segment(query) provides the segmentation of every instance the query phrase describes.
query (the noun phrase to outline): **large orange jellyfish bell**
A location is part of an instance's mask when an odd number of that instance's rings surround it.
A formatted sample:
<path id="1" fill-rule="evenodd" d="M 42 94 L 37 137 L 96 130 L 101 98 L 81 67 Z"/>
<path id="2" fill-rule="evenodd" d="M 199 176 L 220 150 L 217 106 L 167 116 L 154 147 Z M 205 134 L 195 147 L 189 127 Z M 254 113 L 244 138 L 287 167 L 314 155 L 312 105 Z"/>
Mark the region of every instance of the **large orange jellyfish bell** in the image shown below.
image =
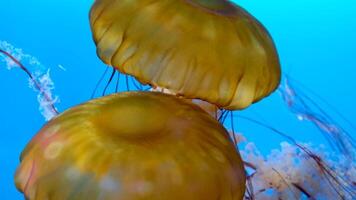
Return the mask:
<path id="1" fill-rule="evenodd" d="M 242 161 L 223 126 L 197 106 L 171 95 L 153 92 L 133 92 L 112 95 L 91 101 L 73 108 L 61 114 L 43 127 L 22 153 L 20 166 L 17 171 L 15 179 L 18 189 L 24 193 L 27 199 L 34 200 L 55 199 L 62 200 L 67 199 L 86 200 L 90 199 L 121 200 L 137 200 L 142 199 L 153 200 L 238 200 L 242 199 L 245 189 L 245 177 Z"/>
<path id="2" fill-rule="evenodd" d="M 278 56 L 273 41 L 264 27 L 252 16 L 244 10 L 231 2 L 226 0 L 96 0 L 91 10 L 90 17 L 91 26 L 99 57 L 107 64 L 112 65 L 120 71 L 134 76 L 142 83 L 168 89 L 175 94 L 194 99 L 202 99 L 223 108 L 232 110 L 244 108 L 268 95 L 277 88 L 280 78 L 280 66 Z"/>

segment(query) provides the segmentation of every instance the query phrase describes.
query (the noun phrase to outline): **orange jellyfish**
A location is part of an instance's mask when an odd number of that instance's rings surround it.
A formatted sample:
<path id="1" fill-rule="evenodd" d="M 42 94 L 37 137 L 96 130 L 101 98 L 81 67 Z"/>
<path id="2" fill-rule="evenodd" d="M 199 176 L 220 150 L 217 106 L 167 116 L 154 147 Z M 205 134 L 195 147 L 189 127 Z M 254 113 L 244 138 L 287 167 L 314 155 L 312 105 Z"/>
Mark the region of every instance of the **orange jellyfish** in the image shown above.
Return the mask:
<path id="1" fill-rule="evenodd" d="M 96 199 L 115 200 L 152 199 L 189 200 L 242 199 L 245 189 L 245 176 L 242 161 L 223 126 L 196 105 L 174 96 L 156 92 L 126 92 L 100 98 L 72 108 L 60 114 L 43 127 L 28 145 L 21 155 L 21 162 L 15 177 L 16 184 L 19 190 L 25 194 L 26 199 L 34 200 L 55 199 L 75 199 L 79 200 Z"/>
<path id="2" fill-rule="evenodd" d="M 256 19 L 243 9 L 227 0 L 162 0 L 158 1 L 146 0 L 96 0 L 90 12 L 90 22 L 94 40 L 97 46 L 97 55 L 107 64 L 113 66 L 121 72 L 133 76 L 142 83 L 162 88 L 168 89 L 171 93 L 191 99 L 200 99 L 212 103 L 218 107 L 231 110 L 242 109 L 270 94 L 278 86 L 280 79 L 280 68 L 279 59 L 273 42 L 268 32 Z"/>

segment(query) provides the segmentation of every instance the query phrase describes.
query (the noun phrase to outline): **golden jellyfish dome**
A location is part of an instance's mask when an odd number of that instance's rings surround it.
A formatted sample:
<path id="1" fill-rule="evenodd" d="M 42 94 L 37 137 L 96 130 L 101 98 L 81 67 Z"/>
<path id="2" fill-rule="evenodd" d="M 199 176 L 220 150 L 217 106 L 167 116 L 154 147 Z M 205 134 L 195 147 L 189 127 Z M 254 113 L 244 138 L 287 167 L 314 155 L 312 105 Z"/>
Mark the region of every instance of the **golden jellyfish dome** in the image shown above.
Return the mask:
<path id="1" fill-rule="evenodd" d="M 197 106 L 184 100 L 171 95 L 153 92 L 133 92 L 131 93 L 122 93 L 97 99 L 70 109 L 57 117 L 44 126 L 24 150 L 21 156 L 21 163 L 16 173 L 15 180 L 18 189 L 25 194 L 26 199 L 32 200 L 55 199 L 68 199 L 85 200 L 89 199 L 122 200 L 152 199 L 189 200 L 213 200 L 218 199 L 241 200 L 245 190 L 245 175 L 241 158 L 224 127 Z"/>
<path id="2" fill-rule="evenodd" d="M 278 56 L 273 42 L 267 30 L 252 16 L 243 9 L 228 0 L 96 0 L 90 12 L 90 22 L 94 40 L 97 46 L 97 55 L 107 64 L 113 66 L 121 72 L 132 75 L 142 83 L 167 89 L 176 94 L 187 98 L 204 100 L 223 108 L 232 110 L 244 108 L 270 94 L 278 86 L 280 79 L 280 66 Z"/>

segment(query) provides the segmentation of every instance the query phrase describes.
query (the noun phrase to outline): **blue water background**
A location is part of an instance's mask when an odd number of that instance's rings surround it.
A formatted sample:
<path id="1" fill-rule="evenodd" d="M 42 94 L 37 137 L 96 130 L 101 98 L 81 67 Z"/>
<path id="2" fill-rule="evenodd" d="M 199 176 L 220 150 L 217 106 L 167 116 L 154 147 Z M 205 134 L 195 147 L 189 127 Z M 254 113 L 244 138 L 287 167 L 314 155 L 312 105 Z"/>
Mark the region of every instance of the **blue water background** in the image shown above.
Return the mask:
<path id="1" fill-rule="evenodd" d="M 279 0 L 238 0 L 237 2 L 255 16 L 268 28 L 276 43 L 280 56 L 283 70 L 319 94 L 352 121 L 356 118 L 356 87 L 356 1 L 350 0 L 297 0 L 293 1 Z M 56 86 L 55 93 L 60 96 L 61 102 L 58 107 L 61 111 L 88 100 L 97 82 L 105 67 L 97 57 L 89 28 L 88 11 L 93 1 L 82 0 L 0 0 L 0 40 L 5 40 L 36 57 L 45 65 L 51 68 L 51 74 Z M 22 150 L 28 142 L 45 122 L 39 112 L 36 95 L 28 86 L 28 81 L 26 75 L 18 69 L 7 70 L 4 63 L 0 63 L 0 189 L 1 199 L 8 200 L 24 199 L 14 186 L 13 177 Z M 310 142 L 318 144 L 326 142 L 312 125 L 305 122 L 299 122 L 285 107 L 279 95 L 275 93 L 268 98 L 244 111 L 243 114 L 258 119 L 264 118 L 269 124 L 287 132 L 299 141 Z M 267 130 L 245 121 L 237 121 L 234 126 L 246 136 L 249 141 L 255 142 L 263 153 L 267 153 L 274 148 L 278 148 L 280 142 L 284 139 Z M 61 70 L 58 65 L 64 66 L 67 70 Z"/>

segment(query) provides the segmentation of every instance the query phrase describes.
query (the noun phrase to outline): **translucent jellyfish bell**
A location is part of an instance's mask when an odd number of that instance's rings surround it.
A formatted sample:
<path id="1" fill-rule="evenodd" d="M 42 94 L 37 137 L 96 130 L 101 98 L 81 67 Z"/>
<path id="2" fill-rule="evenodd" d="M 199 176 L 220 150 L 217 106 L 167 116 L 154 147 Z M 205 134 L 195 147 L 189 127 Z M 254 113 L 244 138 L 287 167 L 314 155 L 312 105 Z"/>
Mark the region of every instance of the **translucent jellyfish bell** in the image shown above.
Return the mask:
<path id="1" fill-rule="evenodd" d="M 20 166 L 17 171 L 15 178 L 18 189 L 24 193 L 26 198 L 31 200 L 56 199 L 74 199 L 78 200 L 97 199 L 114 200 L 119 199 L 126 200 L 149 199 L 195 200 L 224 199 L 242 199 L 245 189 L 245 174 L 241 158 L 231 141 L 227 132 L 224 127 L 197 106 L 184 100 L 167 94 L 152 92 L 133 92 L 117 94 L 97 99 L 70 109 L 52 120 L 42 128 L 22 153 Z"/>
<path id="2" fill-rule="evenodd" d="M 158 1 L 146 0 L 96 0 L 91 10 L 90 17 L 91 26 L 94 40 L 97 46 L 97 54 L 105 63 L 113 66 L 121 72 L 132 75 L 142 83 L 165 88 L 178 95 L 193 99 L 202 99 L 223 108 L 232 110 L 244 108 L 268 95 L 277 88 L 280 78 L 280 66 L 278 56 L 273 41 L 264 27 L 252 16 L 241 8 L 229 1 L 223 0 L 162 0 Z"/>

